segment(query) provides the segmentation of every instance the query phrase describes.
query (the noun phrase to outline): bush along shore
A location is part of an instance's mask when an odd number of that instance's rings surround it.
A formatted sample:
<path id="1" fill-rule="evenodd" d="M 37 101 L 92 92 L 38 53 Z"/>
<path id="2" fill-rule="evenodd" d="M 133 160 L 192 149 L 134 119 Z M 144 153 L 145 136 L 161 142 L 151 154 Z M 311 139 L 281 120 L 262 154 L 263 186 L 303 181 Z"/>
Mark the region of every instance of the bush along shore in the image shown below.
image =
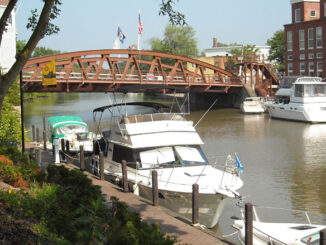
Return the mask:
<path id="1" fill-rule="evenodd" d="M 108 203 L 101 193 L 100 187 L 91 184 L 91 180 L 78 170 L 69 170 L 62 166 L 49 165 L 46 173 L 42 173 L 36 164 L 14 147 L 2 146 L 0 150 L 0 244 L 146 244 L 173 244 L 178 241 L 162 233 L 158 224 L 150 225 L 140 219 L 140 214 L 130 211 L 125 204 L 113 196 Z"/>

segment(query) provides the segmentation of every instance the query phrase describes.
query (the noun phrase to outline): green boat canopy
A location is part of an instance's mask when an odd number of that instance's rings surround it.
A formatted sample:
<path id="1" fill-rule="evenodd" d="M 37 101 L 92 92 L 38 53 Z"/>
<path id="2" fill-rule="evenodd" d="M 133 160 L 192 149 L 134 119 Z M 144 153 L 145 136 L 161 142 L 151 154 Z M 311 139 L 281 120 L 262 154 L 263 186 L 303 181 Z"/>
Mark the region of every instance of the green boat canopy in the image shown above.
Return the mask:
<path id="1" fill-rule="evenodd" d="M 52 142 L 52 137 L 61 138 L 65 135 L 71 134 L 73 132 L 77 132 L 75 133 L 82 132 L 88 132 L 88 126 L 80 117 L 76 116 L 54 116 L 48 118 L 49 127 L 51 134 L 50 142 L 51 140 Z"/>

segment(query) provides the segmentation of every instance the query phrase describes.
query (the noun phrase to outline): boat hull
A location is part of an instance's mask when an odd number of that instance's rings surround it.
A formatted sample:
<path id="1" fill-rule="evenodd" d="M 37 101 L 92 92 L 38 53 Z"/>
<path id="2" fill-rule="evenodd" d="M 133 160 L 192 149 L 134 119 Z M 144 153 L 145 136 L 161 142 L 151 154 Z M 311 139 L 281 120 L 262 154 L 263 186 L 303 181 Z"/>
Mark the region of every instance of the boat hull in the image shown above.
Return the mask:
<path id="1" fill-rule="evenodd" d="M 314 107 L 308 107 L 298 106 L 294 104 L 271 104 L 267 106 L 270 117 L 288 120 L 299 121 L 313 123 L 325 123 L 326 121 L 326 110 L 319 110 L 319 108 L 324 108 L 317 106 L 318 110 L 314 109 Z"/>

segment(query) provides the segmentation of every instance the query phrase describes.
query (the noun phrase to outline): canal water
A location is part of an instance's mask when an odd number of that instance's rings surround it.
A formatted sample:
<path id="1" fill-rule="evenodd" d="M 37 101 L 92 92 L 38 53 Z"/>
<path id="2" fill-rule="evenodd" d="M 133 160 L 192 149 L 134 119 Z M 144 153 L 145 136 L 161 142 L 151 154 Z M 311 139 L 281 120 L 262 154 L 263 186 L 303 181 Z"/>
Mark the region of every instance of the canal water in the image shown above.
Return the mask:
<path id="1" fill-rule="evenodd" d="M 227 155 L 237 153 L 244 167 L 242 177 L 244 185 L 240 192 L 243 197 L 243 202 L 250 202 L 260 207 L 257 211 L 263 221 L 296 221 L 302 218 L 301 212 L 289 212 L 285 209 L 309 211 L 312 219 L 320 223 L 326 224 L 326 124 L 310 124 L 270 119 L 268 114 L 256 115 L 243 115 L 239 109 L 215 109 L 210 111 L 196 127 L 205 144 L 203 148 L 209 159 L 218 159 L 218 164 L 222 169 Z M 92 114 L 94 108 L 112 103 L 112 95 L 106 94 L 85 93 L 83 94 L 52 94 L 47 97 L 37 99 L 33 101 L 25 102 L 25 127 L 30 130 L 33 125 L 42 129 L 42 116 L 45 111 L 47 116 L 58 115 L 66 115 L 70 114 L 79 116 L 90 125 L 90 129 L 94 128 Z M 219 227 L 216 228 L 216 232 L 226 235 L 236 231 L 231 227 L 232 221 L 231 216 L 240 216 L 238 201 L 229 201 L 221 218 Z M 127 101 L 152 101 L 156 98 L 138 94 L 133 94 L 127 97 Z M 201 118 L 205 111 L 194 111 L 187 117 L 195 123 Z M 269 207 L 277 208 L 279 209 L 270 209 Z"/>

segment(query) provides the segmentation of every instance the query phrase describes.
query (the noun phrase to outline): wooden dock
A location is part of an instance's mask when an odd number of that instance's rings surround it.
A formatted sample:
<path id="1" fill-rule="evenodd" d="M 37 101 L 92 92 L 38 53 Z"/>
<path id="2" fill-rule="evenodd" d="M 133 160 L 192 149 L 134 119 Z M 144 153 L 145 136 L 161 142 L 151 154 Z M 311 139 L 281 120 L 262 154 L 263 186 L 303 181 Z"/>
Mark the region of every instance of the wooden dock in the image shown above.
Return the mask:
<path id="1" fill-rule="evenodd" d="M 224 238 L 220 237 L 214 232 L 208 229 L 197 226 L 193 226 L 190 221 L 183 218 L 161 206 L 154 206 L 147 200 L 132 193 L 124 192 L 122 188 L 107 181 L 101 180 L 97 177 L 85 171 L 84 173 L 91 179 L 94 185 L 102 186 L 102 193 L 107 195 L 108 199 L 113 196 L 126 203 L 130 209 L 140 214 L 141 219 L 149 223 L 159 223 L 162 232 L 172 237 L 176 237 L 178 241 L 178 244 L 208 245 L 233 244 L 233 243 Z M 53 164 L 53 158 L 50 152 L 46 152 L 42 151 L 42 163 L 49 164 Z M 79 169 L 75 164 L 59 163 L 62 165 L 70 169 Z M 26 144 L 26 152 L 30 148 L 35 146 L 32 144 Z"/>

